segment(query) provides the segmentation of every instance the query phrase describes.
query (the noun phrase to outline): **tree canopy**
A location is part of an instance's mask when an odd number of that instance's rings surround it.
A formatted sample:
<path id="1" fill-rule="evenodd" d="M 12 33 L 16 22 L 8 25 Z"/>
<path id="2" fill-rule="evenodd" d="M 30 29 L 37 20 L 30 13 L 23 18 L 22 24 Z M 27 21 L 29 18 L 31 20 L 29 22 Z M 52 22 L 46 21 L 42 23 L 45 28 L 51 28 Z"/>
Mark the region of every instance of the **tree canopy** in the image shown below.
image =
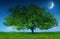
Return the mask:
<path id="1" fill-rule="evenodd" d="M 47 29 L 51 28 L 55 26 L 57 26 L 57 21 L 55 17 L 53 15 L 53 13 L 52 15 L 49 11 L 48 13 L 44 8 L 41 8 L 36 5 L 30 5 L 26 6 L 21 6 L 23 7 L 15 6 L 14 8 L 10 8 L 9 11 L 11 14 L 5 18 L 4 24 L 8 26 L 13 26 L 15 28 L 19 30 L 22 29 L 31 29 L 32 31 L 33 33 L 34 31 L 34 30 L 36 27 L 40 29 Z"/>

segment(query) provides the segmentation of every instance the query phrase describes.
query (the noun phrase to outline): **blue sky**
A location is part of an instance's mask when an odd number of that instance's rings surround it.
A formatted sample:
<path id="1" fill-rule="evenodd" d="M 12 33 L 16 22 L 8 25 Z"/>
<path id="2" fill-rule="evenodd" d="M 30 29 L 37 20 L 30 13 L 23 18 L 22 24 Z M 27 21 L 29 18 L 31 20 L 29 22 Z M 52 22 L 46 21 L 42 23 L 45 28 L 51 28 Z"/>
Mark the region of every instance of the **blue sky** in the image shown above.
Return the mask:
<path id="1" fill-rule="evenodd" d="M 48 32 L 49 30 L 49 32 L 54 31 L 60 31 L 60 4 L 59 6 L 60 2 L 59 0 L 37 0 L 39 1 L 35 0 L 24 0 L 26 1 L 22 0 L 4 0 L 6 1 L 0 0 L 0 32 L 4 32 L 2 31 L 6 32 L 10 32 L 15 31 L 13 32 L 18 32 L 18 30 L 14 29 L 11 27 L 6 26 L 3 24 L 4 20 L 4 18 L 10 14 L 8 11 L 9 6 L 10 7 L 13 7 L 17 5 L 21 5 L 20 6 L 32 4 L 32 3 L 35 4 L 40 7 L 44 7 L 46 10 L 47 11 L 51 12 L 57 19 L 58 23 L 58 26 L 56 27 L 50 28 L 52 29 L 45 30 L 39 30 L 38 28 L 34 31 L 39 32 L 40 31 L 40 32 L 44 31 Z M 48 8 L 50 3 L 53 2 L 54 3 L 54 7 L 51 9 Z M 22 31 L 26 31 L 24 32 L 29 31 L 30 33 L 30 30 L 25 30 L 27 29 L 23 30 L 19 30 Z"/>

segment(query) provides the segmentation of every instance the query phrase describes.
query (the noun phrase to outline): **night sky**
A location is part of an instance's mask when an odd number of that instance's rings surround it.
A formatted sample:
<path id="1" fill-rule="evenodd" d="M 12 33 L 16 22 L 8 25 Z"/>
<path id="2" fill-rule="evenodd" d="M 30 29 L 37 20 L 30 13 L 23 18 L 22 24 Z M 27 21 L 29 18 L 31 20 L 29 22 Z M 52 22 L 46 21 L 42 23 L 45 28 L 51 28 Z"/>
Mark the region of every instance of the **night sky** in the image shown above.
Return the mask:
<path id="1" fill-rule="evenodd" d="M 45 8 L 47 12 L 48 11 L 51 12 L 56 18 L 58 22 L 58 26 L 56 27 L 50 28 L 52 29 L 44 30 L 39 30 L 38 27 L 35 31 L 37 32 L 42 31 L 46 31 L 46 32 L 50 31 L 48 32 L 53 31 L 60 31 L 60 0 L 7 0 L 3 1 L 5 0 L 0 0 L 0 32 L 5 31 L 6 32 L 7 31 L 11 31 L 9 32 L 14 31 L 18 32 L 16 31 L 18 30 L 11 28 L 13 27 L 8 27 L 3 24 L 4 20 L 4 18 L 10 14 L 8 10 L 8 8 L 15 7 L 13 6 L 20 5 L 21 6 L 26 5 L 24 6 L 31 4 L 36 4 L 37 6 Z M 48 8 L 52 6 L 53 5 L 50 6 L 49 3 L 50 5 L 52 1 L 54 4 L 53 8 L 50 9 Z M 20 30 L 23 31 L 29 31 L 30 33 L 30 30 Z"/>

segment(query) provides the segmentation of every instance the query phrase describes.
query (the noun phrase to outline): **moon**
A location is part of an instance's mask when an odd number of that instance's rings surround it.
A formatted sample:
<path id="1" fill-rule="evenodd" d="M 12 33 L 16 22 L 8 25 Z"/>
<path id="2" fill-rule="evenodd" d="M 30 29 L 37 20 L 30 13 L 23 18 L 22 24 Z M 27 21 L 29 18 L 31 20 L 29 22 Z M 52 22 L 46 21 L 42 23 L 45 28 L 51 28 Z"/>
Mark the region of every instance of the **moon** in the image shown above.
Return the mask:
<path id="1" fill-rule="evenodd" d="M 54 3 L 52 1 L 49 6 L 49 9 L 52 9 L 54 7 Z"/>

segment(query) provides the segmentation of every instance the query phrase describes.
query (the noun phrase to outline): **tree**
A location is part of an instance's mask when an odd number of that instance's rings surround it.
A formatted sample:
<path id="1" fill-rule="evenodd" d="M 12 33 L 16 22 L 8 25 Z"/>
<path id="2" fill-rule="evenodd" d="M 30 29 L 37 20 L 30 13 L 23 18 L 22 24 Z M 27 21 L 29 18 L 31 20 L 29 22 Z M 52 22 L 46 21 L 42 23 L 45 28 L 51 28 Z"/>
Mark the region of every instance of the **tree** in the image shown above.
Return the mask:
<path id="1" fill-rule="evenodd" d="M 19 30 L 22 29 L 31 29 L 32 33 L 34 33 L 34 30 L 36 27 L 40 29 L 47 29 L 51 28 L 55 26 L 57 26 L 57 21 L 55 17 L 49 12 L 48 12 L 43 8 L 41 8 L 35 5 L 27 5 L 29 6 L 25 6 L 21 7 L 17 6 L 13 8 L 11 8 L 8 10 L 12 13 L 7 17 L 5 19 L 4 24 L 8 26 L 12 26 L 17 29 Z"/>

